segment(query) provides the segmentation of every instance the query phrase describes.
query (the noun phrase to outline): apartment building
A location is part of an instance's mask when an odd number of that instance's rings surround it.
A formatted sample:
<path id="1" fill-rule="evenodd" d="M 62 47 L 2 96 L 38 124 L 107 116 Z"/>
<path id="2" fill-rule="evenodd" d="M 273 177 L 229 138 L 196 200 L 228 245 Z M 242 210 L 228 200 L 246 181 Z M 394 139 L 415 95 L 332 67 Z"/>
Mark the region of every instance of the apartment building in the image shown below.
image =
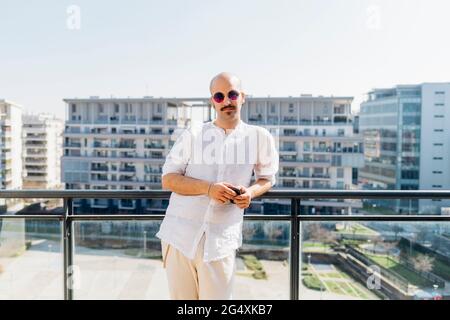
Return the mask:
<path id="1" fill-rule="evenodd" d="M 22 107 L 19 105 L 8 100 L 0 99 L 0 138 L 1 136 L 0 153 L 1 158 L 0 171 L 1 189 L 7 190 L 22 189 L 22 177 L 23 173 L 22 166 Z M 4 212 L 16 209 L 20 205 L 20 201 L 13 199 L 0 199 L 0 212 Z"/>
<path id="2" fill-rule="evenodd" d="M 65 189 L 124 190 L 141 190 L 160 189 L 162 168 L 166 156 L 174 142 L 177 128 L 187 125 L 190 114 L 184 102 L 178 99 L 172 99 L 145 97 L 141 99 L 102 99 L 95 97 L 85 99 L 65 99 L 68 109 L 64 135 L 64 152 L 62 164 L 62 180 L 65 184 Z M 74 205 L 80 209 L 91 208 L 100 212 L 111 210 L 115 212 L 119 210 L 127 211 L 154 212 L 165 210 L 167 204 L 165 200 L 98 199 L 75 201 Z"/>
<path id="3" fill-rule="evenodd" d="M 24 168 L 23 189 L 61 189 L 61 168 L 62 146 L 62 136 L 64 129 L 64 125 L 63 121 L 50 114 L 44 114 L 32 115 L 28 114 L 23 116 L 23 164 Z"/>
<path id="4" fill-rule="evenodd" d="M 278 173 L 276 188 L 281 189 L 352 189 L 357 169 L 363 165 L 362 137 L 354 132 L 351 109 L 352 97 L 314 97 L 310 95 L 303 95 L 299 97 L 286 97 L 248 98 L 247 102 L 242 111 L 242 119 L 251 124 L 264 126 L 277 138 L 280 156 L 280 169 Z M 361 207 L 361 201 L 343 200 L 317 201 L 302 201 L 301 211 L 310 213 L 335 214 L 347 214 Z M 272 212 L 289 212 L 290 204 L 277 201 L 270 206 Z"/>

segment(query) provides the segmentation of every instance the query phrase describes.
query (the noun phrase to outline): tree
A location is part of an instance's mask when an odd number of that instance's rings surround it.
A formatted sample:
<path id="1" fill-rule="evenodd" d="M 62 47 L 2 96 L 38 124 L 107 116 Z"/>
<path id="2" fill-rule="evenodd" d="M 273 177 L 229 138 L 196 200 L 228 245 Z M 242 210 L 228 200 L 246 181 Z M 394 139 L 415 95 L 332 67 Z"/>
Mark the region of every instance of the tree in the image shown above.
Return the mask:
<path id="1" fill-rule="evenodd" d="M 377 247 L 380 243 L 383 243 L 384 239 L 384 238 L 380 236 L 376 236 L 372 239 L 373 245 L 373 249 L 372 247 L 373 253 L 376 253 L 376 251 L 375 251 Z"/>
<path id="2" fill-rule="evenodd" d="M 411 259 L 414 267 L 417 270 L 421 272 L 429 272 L 433 269 L 434 263 L 434 258 L 424 254 L 420 254 L 416 257 Z"/>
<path id="3" fill-rule="evenodd" d="M 324 228 L 319 224 L 317 223 L 313 223 L 315 224 L 308 224 L 306 228 L 305 229 L 305 239 L 307 239 L 311 241 L 326 244 L 335 244 L 337 239 L 337 237 L 335 233 Z"/>
<path id="4" fill-rule="evenodd" d="M 279 222 L 271 221 L 273 222 L 264 223 L 263 227 L 266 237 L 271 240 L 276 240 L 283 236 L 284 230 L 286 226 L 283 222 Z"/>
<path id="5" fill-rule="evenodd" d="M 336 243 L 337 237 L 335 233 L 331 231 L 324 229 L 323 229 L 322 233 L 323 239 L 322 241 L 327 244 L 329 244 L 331 245 Z"/>
<path id="6" fill-rule="evenodd" d="M 395 224 L 392 228 L 393 233 L 394 231 L 395 237 L 396 242 L 398 239 L 398 235 L 399 233 L 404 231 L 403 227 L 400 226 L 396 224 L 396 226 Z"/>
<path id="7" fill-rule="evenodd" d="M 386 261 L 388 261 L 391 256 L 391 253 L 392 249 L 396 248 L 398 244 L 398 242 L 384 242 L 381 244 L 386 252 Z"/>
<path id="8" fill-rule="evenodd" d="M 245 241 L 247 241 L 252 240 L 252 239 L 256 233 L 256 227 L 253 223 L 243 224 L 243 237 Z"/>

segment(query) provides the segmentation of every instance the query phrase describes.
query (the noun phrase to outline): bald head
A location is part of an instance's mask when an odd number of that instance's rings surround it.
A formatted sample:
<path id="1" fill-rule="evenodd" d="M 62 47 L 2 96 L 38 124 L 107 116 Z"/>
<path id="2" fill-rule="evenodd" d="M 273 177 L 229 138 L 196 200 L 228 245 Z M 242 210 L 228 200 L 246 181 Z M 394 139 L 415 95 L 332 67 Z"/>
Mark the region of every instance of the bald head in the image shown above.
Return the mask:
<path id="1" fill-rule="evenodd" d="M 212 79 L 210 84 L 211 100 L 212 105 L 216 111 L 217 117 L 216 121 L 224 127 L 230 128 L 234 128 L 240 119 L 240 113 L 242 105 L 245 103 L 245 94 L 241 89 L 241 81 L 236 75 L 226 72 L 221 72 Z M 221 93 L 222 98 L 215 99 L 214 95 Z"/>
<path id="2" fill-rule="evenodd" d="M 213 89 L 217 84 L 222 83 L 227 83 L 231 85 L 237 89 L 238 91 L 242 91 L 241 81 L 237 76 L 231 73 L 227 72 L 222 72 L 217 75 L 211 80 L 210 85 L 210 91 L 212 95 L 213 93 Z"/>

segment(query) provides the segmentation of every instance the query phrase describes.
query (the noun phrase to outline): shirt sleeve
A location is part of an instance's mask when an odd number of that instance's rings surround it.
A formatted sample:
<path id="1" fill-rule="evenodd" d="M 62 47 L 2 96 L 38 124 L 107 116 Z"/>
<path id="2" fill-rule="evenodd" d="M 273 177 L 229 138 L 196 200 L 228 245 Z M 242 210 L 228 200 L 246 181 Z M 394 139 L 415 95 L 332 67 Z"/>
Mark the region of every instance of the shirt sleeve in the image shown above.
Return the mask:
<path id="1" fill-rule="evenodd" d="M 259 132 L 258 137 L 258 159 L 255 165 L 254 170 L 256 180 L 261 179 L 266 179 L 270 181 L 272 186 L 274 186 L 276 182 L 276 175 L 278 171 L 279 167 L 279 156 L 275 142 L 274 138 L 268 130 L 264 129 Z"/>
<path id="2" fill-rule="evenodd" d="M 184 175 L 190 158 L 191 152 L 191 143 L 192 137 L 189 129 L 185 129 L 178 137 L 175 142 L 173 146 L 167 156 L 164 164 L 162 170 L 162 176 L 163 176 L 169 173 L 175 173 Z"/>

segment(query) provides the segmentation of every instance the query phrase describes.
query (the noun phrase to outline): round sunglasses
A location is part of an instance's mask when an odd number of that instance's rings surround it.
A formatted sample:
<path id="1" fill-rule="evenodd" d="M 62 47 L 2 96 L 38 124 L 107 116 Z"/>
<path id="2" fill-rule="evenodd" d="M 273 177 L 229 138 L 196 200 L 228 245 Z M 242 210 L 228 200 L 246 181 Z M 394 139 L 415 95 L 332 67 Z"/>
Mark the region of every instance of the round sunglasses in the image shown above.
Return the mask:
<path id="1" fill-rule="evenodd" d="M 216 92 L 213 96 L 214 101 L 217 103 L 222 103 L 224 100 L 225 99 L 225 95 L 221 92 Z M 232 90 L 228 92 L 228 98 L 232 101 L 236 101 L 238 98 L 240 94 L 238 91 Z"/>

